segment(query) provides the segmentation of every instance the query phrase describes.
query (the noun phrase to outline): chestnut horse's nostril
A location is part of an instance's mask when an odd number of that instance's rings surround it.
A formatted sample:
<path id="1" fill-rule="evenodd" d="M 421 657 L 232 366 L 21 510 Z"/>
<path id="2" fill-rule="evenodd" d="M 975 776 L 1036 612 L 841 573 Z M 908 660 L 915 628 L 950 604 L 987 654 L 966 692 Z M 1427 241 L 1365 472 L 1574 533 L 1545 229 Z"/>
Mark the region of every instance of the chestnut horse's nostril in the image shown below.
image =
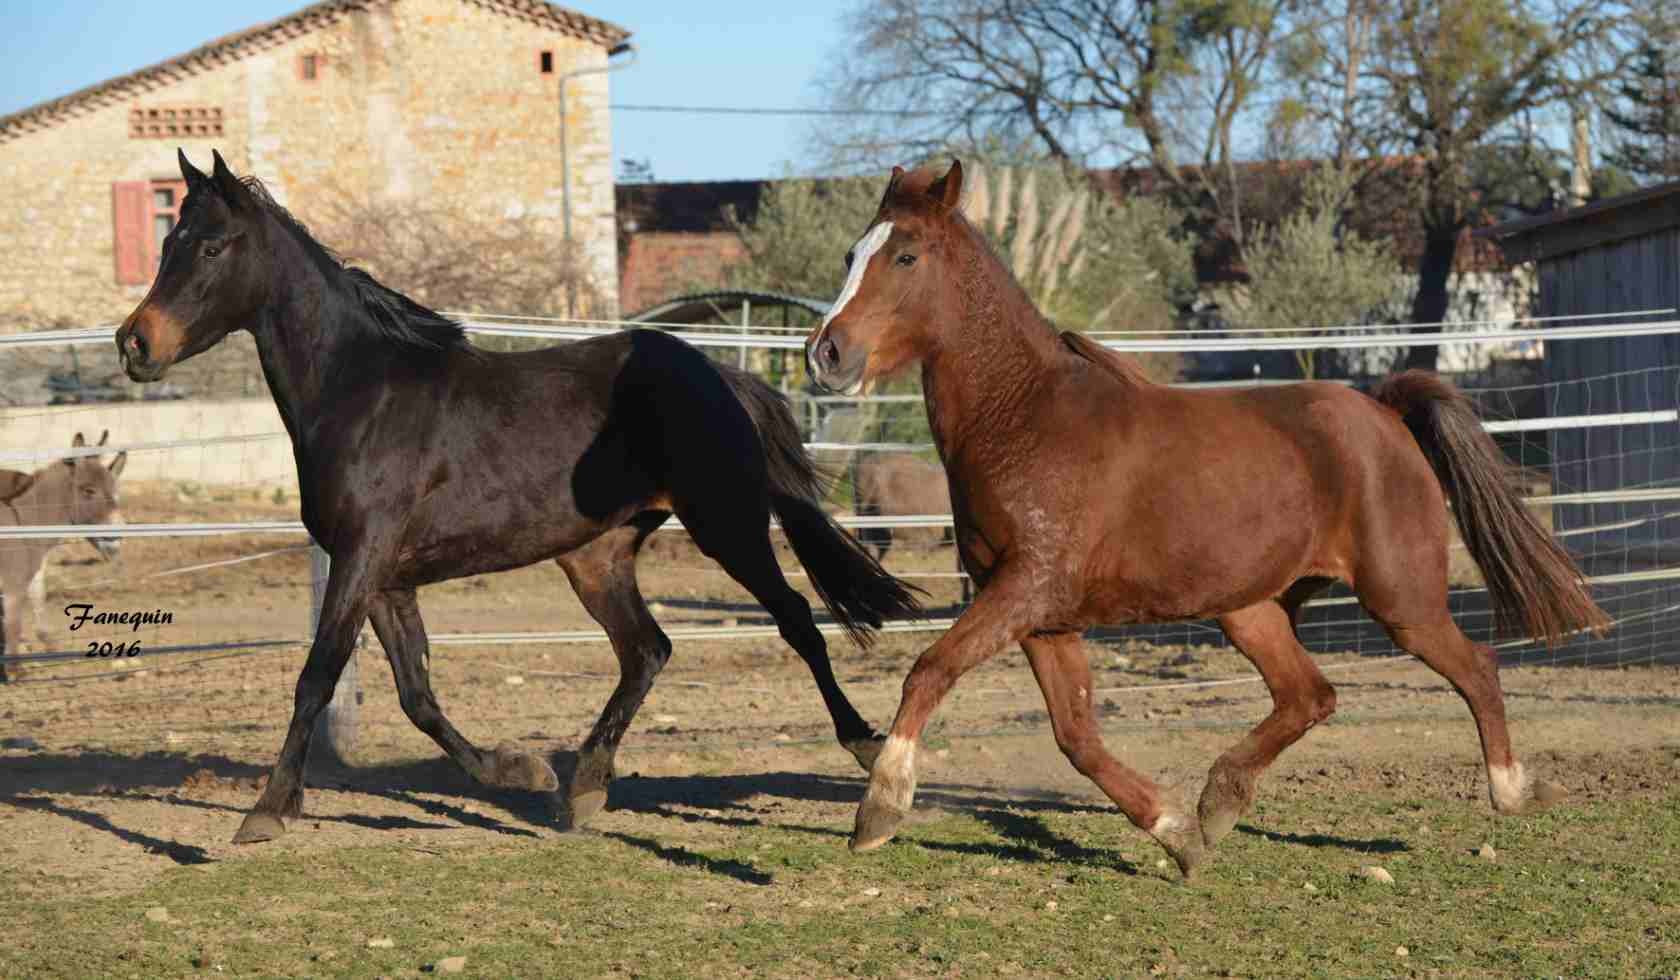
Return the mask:
<path id="1" fill-rule="evenodd" d="M 142 360 L 146 358 L 146 345 L 138 332 L 131 329 L 124 341 L 124 348 L 127 353 Z"/>
<path id="2" fill-rule="evenodd" d="M 824 367 L 831 369 L 839 367 L 840 357 L 837 345 L 831 337 L 822 340 L 818 347 L 818 357 Z"/>

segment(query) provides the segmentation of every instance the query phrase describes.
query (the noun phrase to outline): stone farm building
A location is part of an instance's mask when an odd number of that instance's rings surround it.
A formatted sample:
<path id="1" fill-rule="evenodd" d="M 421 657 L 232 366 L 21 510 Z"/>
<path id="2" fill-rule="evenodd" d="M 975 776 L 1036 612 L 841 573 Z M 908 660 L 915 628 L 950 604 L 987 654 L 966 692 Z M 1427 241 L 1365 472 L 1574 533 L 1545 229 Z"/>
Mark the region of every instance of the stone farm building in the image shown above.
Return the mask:
<path id="1" fill-rule="evenodd" d="M 12 201 L 0 213 L 0 239 L 13 244 L 0 275 L 0 329 L 107 323 L 131 310 L 154 274 L 159 244 L 184 196 L 176 160 L 178 146 L 206 170 L 215 147 L 237 172 L 254 174 L 307 224 L 328 193 L 368 202 L 423 201 L 432 208 L 528 219 L 560 248 L 562 215 L 558 79 L 569 70 L 606 67 L 609 52 L 629 37 L 625 29 L 539 0 L 323 0 L 285 17 L 206 43 L 195 51 L 0 118 L 0 174 Z M 591 73 L 568 81 L 566 88 L 573 235 L 607 313 L 616 311 L 617 255 L 606 73 Z"/>

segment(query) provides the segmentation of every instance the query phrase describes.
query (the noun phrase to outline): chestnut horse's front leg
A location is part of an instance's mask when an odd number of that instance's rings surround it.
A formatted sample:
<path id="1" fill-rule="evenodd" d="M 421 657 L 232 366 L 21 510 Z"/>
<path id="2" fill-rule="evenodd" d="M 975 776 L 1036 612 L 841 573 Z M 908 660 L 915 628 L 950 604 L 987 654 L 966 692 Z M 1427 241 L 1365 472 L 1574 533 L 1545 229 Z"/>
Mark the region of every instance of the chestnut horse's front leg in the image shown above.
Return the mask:
<path id="1" fill-rule="evenodd" d="M 994 567 L 982 591 L 946 634 L 919 658 L 904 681 L 901 703 L 885 743 L 872 768 L 868 788 L 858 810 L 850 846 L 853 851 L 871 850 L 888 841 L 910 809 L 916 784 L 915 751 L 921 734 L 934 710 L 962 674 L 1002 650 L 1018 643 L 1044 620 L 1048 578 L 1032 565 Z"/>
<path id="2" fill-rule="evenodd" d="M 234 838 L 234 843 L 251 843 L 275 839 L 285 832 L 283 818 L 301 816 L 303 793 L 303 772 L 310 740 L 318 714 L 329 701 L 366 618 L 368 601 L 368 564 L 362 556 L 352 553 L 346 560 L 332 562 L 315 637 L 295 690 L 294 711 L 282 748 L 265 789 L 252 811 L 247 814 Z"/>

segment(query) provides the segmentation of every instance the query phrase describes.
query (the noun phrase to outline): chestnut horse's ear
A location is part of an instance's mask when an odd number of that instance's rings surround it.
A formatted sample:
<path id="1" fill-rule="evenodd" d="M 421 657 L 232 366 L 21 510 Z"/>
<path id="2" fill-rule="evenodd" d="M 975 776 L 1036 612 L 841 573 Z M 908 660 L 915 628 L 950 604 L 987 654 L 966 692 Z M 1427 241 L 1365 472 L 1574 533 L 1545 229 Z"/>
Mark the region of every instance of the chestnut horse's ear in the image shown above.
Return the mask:
<path id="1" fill-rule="evenodd" d="M 96 445 L 98 446 L 102 446 L 106 445 L 108 441 L 109 431 L 108 430 L 103 430 L 100 439 Z"/>
<path id="2" fill-rule="evenodd" d="M 208 182 L 207 176 L 192 164 L 185 154 L 183 149 L 178 148 L 178 162 L 182 176 L 190 191 L 202 186 Z"/>
<path id="3" fill-rule="evenodd" d="M 228 166 L 217 150 L 213 150 L 213 179 L 225 202 L 235 208 L 241 207 L 247 201 L 249 192 Z"/>
<path id="4" fill-rule="evenodd" d="M 960 160 L 953 159 L 953 163 L 947 173 L 930 184 L 927 190 L 928 196 L 935 198 L 946 211 L 955 211 L 961 202 L 963 179 L 963 172 Z"/>
<path id="5" fill-rule="evenodd" d="M 86 446 L 86 441 L 82 433 L 78 431 L 74 436 L 72 442 L 72 448 L 78 448 Z"/>

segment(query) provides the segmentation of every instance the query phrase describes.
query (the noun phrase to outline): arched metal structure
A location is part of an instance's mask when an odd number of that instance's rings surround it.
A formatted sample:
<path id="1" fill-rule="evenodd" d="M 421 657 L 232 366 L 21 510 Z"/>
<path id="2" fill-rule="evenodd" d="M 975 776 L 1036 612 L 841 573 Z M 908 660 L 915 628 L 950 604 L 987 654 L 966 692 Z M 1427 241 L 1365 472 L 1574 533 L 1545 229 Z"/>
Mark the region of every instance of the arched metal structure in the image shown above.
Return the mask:
<path id="1" fill-rule="evenodd" d="M 789 314 L 795 309 L 820 317 L 828 312 L 829 302 L 770 291 L 750 290 L 716 290 L 676 296 L 625 317 L 628 321 L 676 324 L 700 324 L 710 321 L 733 322 L 750 322 L 755 311 L 779 310 L 783 326 L 791 326 Z M 768 324 L 774 316 L 768 316 L 763 319 Z"/>

